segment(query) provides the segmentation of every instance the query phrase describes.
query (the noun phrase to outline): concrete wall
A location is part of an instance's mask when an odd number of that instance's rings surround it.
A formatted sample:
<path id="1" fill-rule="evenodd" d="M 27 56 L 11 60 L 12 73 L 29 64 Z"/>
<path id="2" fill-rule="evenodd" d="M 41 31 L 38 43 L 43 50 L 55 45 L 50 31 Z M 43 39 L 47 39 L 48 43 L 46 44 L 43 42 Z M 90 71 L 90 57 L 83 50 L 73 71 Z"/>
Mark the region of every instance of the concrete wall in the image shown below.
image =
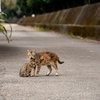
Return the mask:
<path id="1" fill-rule="evenodd" d="M 38 15 L 37 16 L 33 18 L 31 17 L 27 17 L 20 20 L 19 23 L 21 25 L 29 25 L 34 26 L 41 27 L 57 31 L 63 33 L 67 33 L 65 32 L 69 33 L 72 32 L 74 36 L 75 35 L 81 36 L 83 37 L 87 37 L 93 39 L 100 40 L 100 3 L 97 3 L 95 4 L 82 6 L 74 8 L 67 9 L 49 13 Z"/>

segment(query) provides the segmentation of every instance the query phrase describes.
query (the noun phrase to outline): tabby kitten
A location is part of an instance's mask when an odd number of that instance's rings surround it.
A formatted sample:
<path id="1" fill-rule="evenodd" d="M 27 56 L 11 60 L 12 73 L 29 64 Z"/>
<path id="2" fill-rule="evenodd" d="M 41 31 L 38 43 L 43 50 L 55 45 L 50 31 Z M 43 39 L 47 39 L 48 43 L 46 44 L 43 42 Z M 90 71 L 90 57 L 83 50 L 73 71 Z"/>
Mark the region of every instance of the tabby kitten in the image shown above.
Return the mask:
<path id="1" fill-rule="evenodd" d="M 34 60 L 30 60 L 30 62 L 29 63 L 25 63 L 21 68 L 19 72 L 19 76 L 22 77 L 31 77 L 31 71 L 32 69 L 33 71 L 33 75 L 32 76 L 36 76 L 35 75 L 36 61 L 35 63 Z"/>

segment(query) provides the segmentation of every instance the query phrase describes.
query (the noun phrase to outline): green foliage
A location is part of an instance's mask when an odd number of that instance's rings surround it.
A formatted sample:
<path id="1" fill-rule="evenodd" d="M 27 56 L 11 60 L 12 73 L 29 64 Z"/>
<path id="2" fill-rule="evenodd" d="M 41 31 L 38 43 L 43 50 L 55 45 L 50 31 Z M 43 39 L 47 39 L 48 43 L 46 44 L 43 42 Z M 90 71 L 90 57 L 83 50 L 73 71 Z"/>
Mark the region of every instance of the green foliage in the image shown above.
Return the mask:
<path id="1" fill-rule="evenodd" d="M 65 34 L 67 35 L 68 34 L 67 30 Z"/>
<path id="2" fill-rule="evenodd" d="M 77 38 L 81 38 L 81 36 L 77 36 Z"/>
<path id="3" fill-rule="evenodd" d="M 8 16 L 13 17 L 17 16 L 16 9 L 15 4 L 16 6 L 16 0 L 1 0 L 2 10 L 2 11 L 8 15 Z"/>
<path id="4" fill-rule="evenodd" d="M 32 28 L 37 29 L 42 31 L 46 31 L 46 29 L 42 27 L 37 27 L 35 26 Z"/>
<path id="5" fill-rule="evenodd" d="M 17 15 L 15 16 L 19 18 L 24 16 L 24 15 L 28 16 L 33 13 L 31 13 L 31 8 L 27 6 L 27 2 L 26 1 L 28 0 L 16 0 L 16 4 L 14 10 L 15 11 L 14 15 Z"/>
<path id="6" fill-rule="evenodd" d="M 99 0 L 86 0 L 80 1 L 82 0 L 78 1 L 80 0 L 66 0 L 68 1 L 64 0 L 17 0 L 16 6 L 18 11 L 20 12 L 20 14 L 28 15 L 35 14 L 37 15 L 38 14 L 46 13 L 59 10 L 65 9 L 73 7 L 85 5 L 86 4 L 99 2 Z"/>
<path id="7" fill-rule="evenodd" d="M 73 32 L 69 32 L 71 33 L 69 34 L 73 36 Z"/>
<path id="8" fill-rule="evenodd" d="M 23 15 L 30 16 L 33 14 L 37 15 L 38 14 L 48 13 L 51 12 L 60 10 L 74 7 L 81 6 L 86 4 L 90 4 L 100 2 L 100 0 L 2 0 L 2 8 L 3 12 L 4 12 L 8 14 L 8 16 L 14 17 L 14 16 L 18 17 L 22 17 Z"/>
<path id="9" fill-rule="evenodd" d="M 0 32 L 4 34 L 7 39 L 7 40 L 9 44 L 9 40 L 12 34 L 12 28 L 10 24 L 8 22 L 7 19 L 8 21 L 8 17 L 7 14 L 6 14 L 2 12 L 0 12 Z M 5 23 L 3 22 L 8 23 L 10 25 L 11 30 L 9 37 L 7 34 L 7 30 L 6 29 L 2 24 L 3 23 Z M 5 19 L 6 19 L 6 20 L 5 21 Z"/>

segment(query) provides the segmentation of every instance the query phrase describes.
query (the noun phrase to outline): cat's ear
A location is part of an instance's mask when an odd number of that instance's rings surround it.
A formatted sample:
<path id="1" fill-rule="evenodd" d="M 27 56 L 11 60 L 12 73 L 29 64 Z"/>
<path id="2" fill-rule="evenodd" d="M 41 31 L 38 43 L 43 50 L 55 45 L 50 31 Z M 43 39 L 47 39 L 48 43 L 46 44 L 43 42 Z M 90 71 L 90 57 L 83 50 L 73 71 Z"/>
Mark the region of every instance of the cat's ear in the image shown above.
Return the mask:
<path id="1" fill-rule="evenodd" d="M 27 50 L 27 54 L 28 53 L 31 51 Z"/>
<path id="2" fill-rule="evenodd" d="M 33 52 L 36 53 L 36 50 L 34 48 Z"/>

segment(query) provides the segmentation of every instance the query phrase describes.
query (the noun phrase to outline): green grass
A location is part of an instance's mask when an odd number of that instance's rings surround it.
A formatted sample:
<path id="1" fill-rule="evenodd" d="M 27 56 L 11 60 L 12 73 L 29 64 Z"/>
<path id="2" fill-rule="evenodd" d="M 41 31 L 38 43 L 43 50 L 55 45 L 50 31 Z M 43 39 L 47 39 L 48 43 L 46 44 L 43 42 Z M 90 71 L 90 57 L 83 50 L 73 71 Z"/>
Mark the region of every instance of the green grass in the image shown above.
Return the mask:
<path id="1" fill-rule="evenodd" d="M 81 38 L 81 36 L 76 36 L 77 38 Z"/>
<path id="2" fill-rule="evenodd" d="M 73 32 L 68 33 L 67 30 L 64 34 L 67 35 L 68 34 L 72 36 L 74 36 L 78 38 L 79 38 L 83 37 L 78 35 L 75 36 L 73 33 Z"/>
<path id="3" fill-rule="evenodd" d="M 37 29 L 43 31 L 48 31 L 46 29 L 42 27 L 37 27 L 35 26 L 32 28 Z"/>
<path id="4" fill-rule="evenodd" d="M 69 32 L 71 33 L 69 34 L 73 36 L 73 32 Z"/>

